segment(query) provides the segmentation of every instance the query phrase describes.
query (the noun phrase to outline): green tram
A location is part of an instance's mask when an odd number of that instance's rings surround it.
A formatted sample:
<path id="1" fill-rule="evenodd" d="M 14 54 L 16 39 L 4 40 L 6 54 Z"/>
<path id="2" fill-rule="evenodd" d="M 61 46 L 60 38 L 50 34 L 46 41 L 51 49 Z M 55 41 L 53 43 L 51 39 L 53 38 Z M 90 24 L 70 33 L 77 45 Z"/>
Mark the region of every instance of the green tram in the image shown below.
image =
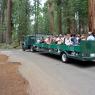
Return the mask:
<path id="1" fill-rule="evenodd" d="M 31 45 L 31 49 L 34 53 L 34 51 L 38 51 L 39 52 L 40 51 L 52 54 L 55 54 L 61 56 L 62 62 L 66 62 L 70 59 L 74 59 L 82 61 L 95 61 L 95 41 L 81 41 L 80 44 L 75 46 L 71 45 L 70 46 L 63 44 L 59 44 L 61 45 L 54 43 L 49 44 L 43 43 L 37 43 L 35 40 L 35 43 L 33 39 L 33 42 L 31 42 L 32 40 L 29 42 L 33 45 Z M 26 46 L 27 48 L 28 43 Z"/>
<path id="2" fill-rule="evenodd" d="M 31 35 L 23 37 L 22 44 L 21 42 L 22 49 L 23 51 L 28 50 L 30 50 L 33 45 L 36 41 L 36 37 L 34 36 L 29 36 Z"/>

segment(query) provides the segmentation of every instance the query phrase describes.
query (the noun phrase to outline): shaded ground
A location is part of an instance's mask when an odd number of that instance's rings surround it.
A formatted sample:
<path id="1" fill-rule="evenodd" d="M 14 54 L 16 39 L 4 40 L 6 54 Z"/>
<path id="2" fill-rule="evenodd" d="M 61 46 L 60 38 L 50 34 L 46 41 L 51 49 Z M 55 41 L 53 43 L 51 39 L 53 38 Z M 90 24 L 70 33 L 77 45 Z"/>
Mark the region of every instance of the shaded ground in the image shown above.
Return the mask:
<path id="1" fill-rule="evenodd" d="M 28 84 L 26 80 L 20 75 L 18 71 L 18 66 L 19 68 L 20 63 L 12 62 L 7 62 L 8 58 L 8 56 L 2 55 L 0 55 L 0 95 L 28 95 L 27 90 L 27 84 Z"/>

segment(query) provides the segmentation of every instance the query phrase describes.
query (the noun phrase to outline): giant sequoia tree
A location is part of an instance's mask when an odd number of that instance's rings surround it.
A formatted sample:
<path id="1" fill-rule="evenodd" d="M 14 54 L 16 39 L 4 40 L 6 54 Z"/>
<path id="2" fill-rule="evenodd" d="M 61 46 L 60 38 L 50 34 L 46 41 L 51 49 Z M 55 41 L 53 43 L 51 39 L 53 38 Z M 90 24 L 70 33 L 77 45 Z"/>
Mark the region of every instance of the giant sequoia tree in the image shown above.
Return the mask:
<path id="1" fill-rule="evenodd" d="M 9 44 L 12 42 L 12 0 L 8 0 L 7 3 L 7 26 L 6 39 L 6 43 Z"/>
<path id="2" fill-rule="evenodd" d="M 51 34 L 52 33 L 54 33 L 54 4 L 53 0 L 48 0 L 48 11 L 50 24 L 49 25 Z"/>
<path id="3" fill-rule="evenodd" d="M 3 31 L 2 29 L 3 33 L 5 30 L 6 34 L 6 41 L 9 45 L 12 41 L 12 40 L 17 39 L 19 41 L 21 40 L 23 36 L 28 34 L 30 31 L 30 24 L 31 26 L 30 21 L 30 15 L 31 9 L 29 0 L 2 0 L 2 7 L 1 5 L 2 11 L 2 15 L 1 13 L 2 21 L 1 19 L 2 23 L 2 27 Z M 5 29 L 6 27 L 6 31 Z"/>
<path id="4" fill-rule="evenodd" d="M 62 34 L 62 4 L 63 4 L 62 0 L 54 0 L 56 1 L 52 3 L 54 3 L 54 14 L 55 22 L 54 20 L 55 24 L 55 27 L 58 28 L 54 30 L 58 30 L 55 32 L 59 32 L 57 33 Z"/>
<path id="5" fill-rule="evenodd" d="M 89 31 L 90 31 L 95 33 L 95 0 L 89 0 L 88 4 L 89 6 Z"/>
<path id="6" fill-rule="evenodd" d="M 48 5 L 48 9 L 50 25 L 50 32 L 54 33 L 55 31 L 57 34 L 64 33 L 75 33 L 73 32 L 83 33 L 87 32 L 88 26 L 88 2 L 87 0 L 81 1 L 83 0 L 49 0 L 47 1 Z"/>

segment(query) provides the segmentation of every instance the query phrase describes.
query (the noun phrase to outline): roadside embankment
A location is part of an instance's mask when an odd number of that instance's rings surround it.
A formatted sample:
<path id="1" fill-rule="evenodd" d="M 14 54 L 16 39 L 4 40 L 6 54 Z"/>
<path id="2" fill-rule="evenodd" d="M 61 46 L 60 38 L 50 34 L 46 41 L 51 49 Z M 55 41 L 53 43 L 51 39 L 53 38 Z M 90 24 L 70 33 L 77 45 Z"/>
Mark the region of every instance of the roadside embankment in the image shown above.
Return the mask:
<path id="1" fill-rule="evenodd" d="M 18 70 L 18 69 L 21 64 L 18 62 L 8 62 L 8 56 L 1 54 L 0 55 L 0 95 L 29 95 L 27 91 L 28 82 L 21 76 Z"/>

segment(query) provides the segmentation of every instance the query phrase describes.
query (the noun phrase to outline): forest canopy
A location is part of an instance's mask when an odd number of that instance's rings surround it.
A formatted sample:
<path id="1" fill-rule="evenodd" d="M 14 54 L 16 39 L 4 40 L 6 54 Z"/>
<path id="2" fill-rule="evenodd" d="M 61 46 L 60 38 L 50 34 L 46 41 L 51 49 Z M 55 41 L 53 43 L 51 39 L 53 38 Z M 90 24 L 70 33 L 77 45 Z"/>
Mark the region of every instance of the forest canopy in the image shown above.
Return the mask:
<path id="1" fill-rule="evenodd" d="M 78 34 L 87 33 L 88 31 L 92 31 L 95 29 L 90 27 L 95 27 L 90 23 L 93 23 L 93 21 L 90 17 L 91 14 L 89 10 L 90 10 L 93 3 L 89 2 L 89 0 L 48 0 L 42 5 L 41 0 L 32 0 L 32 4 L 30 0 L 0 0 L 0 41 L 3 42 L 12 43 L 10 42 L 16 41 L 20 42 L 23 38 L 23 36 L 28 35 L 30 35 L 34 33 L 48 33 L 57 34 L 74 33 L 80 33 Z M 95 15 L 95 14 L 93 15 L 94 17 Z M 95 3 L 94 0 L 93 2 Z M 91 12 L 93 12 L 95 13 L 94 11 Z"/>

